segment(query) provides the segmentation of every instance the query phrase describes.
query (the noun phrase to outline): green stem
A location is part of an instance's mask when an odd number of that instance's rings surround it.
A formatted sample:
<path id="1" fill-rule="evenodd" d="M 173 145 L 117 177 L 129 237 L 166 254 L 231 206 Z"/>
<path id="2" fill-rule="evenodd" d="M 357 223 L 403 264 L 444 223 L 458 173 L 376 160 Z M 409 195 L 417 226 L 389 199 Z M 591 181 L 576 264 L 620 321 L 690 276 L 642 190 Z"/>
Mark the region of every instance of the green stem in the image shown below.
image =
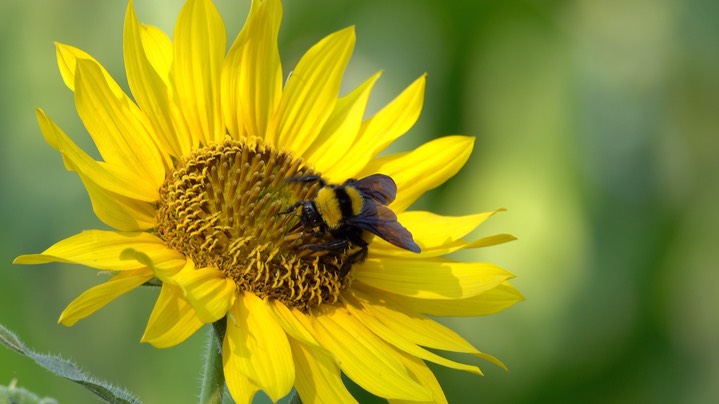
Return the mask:
<path id="1" fill-rule="evenodd" d="M 226 326 L 226 319 L 225 318 L 213 323 L 208 336 L 208 342 L 206 350 L 206 361 L 203 376 L 201 393 L 199 402 L 205 404 L 221 404 L 223 400 L 225 383 L 222 358 L 222 344 L 224 337 Z"/>

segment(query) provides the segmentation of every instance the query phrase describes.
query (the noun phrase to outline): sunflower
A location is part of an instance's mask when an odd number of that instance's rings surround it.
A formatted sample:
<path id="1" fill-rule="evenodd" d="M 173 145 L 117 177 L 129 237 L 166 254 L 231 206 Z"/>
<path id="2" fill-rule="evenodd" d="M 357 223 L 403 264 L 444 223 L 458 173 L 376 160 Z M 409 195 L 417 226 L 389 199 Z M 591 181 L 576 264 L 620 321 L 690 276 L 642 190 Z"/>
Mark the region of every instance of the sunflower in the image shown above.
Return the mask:
<path id="1" fill-rule="evenodd" d="M 342 381 L 341 373 L 371 393 L 384 398 L 426 402 L 445 402 L 443 391 L 425 361 L 478 374 L 479 367 L 444 358 L 437 351 L 464 352 L 503 366 L 497 359 L 479 351 L 452 330 L 427 316 L 476 316 L 498 312 L 523 298 L 507 281 L 513 275 L 493 264 L 455 261 L 443 256 L 458 250 L 488 246 L 514 239 L 510 235 L 498 235 L 467 242 L 464 237 L 497 211 L 454 217 L 408 209 L 422 194 L 446 181 L 462 167 L 471 153 L 473 138 L 461 136 L 442 137 L 408 152 L 377 157 L 379 153 L 408 130 L 420 115 L 426 78 L 420 77 L 372 117 L 365 118 L 366 103 L 379 73 L 340 98 L 340 85 L 356 39 L 352 26 L 329 35 L 307 50 L 284 85 L 277 41 L 282 11 L 279 0 L 253 1 L 245 26 L 227 52 L 226 32 L 220 15 L 210 0 L 189 0 L 180 12 L 172 40 L 156 27 L 138 23 L 131 1 L 127 8 L 123 32 L 125 69 L 132 99 L 93 57 L 72 46 L 57 43 L 57 59 L 64 83 L 74 92 L 76 108 L 102 159 L 98 161 L 86 154 L 39 108 L 36 113 L 45 140 L 61 154 L 66 168 L 80 175 L 98 219 L 115 230 L 87 230 L 58 242 L 40 254 L 20 255 L 15 264 L 67 262 L 111 272 L 111 279 L 84 292 L 62 312 L 59 322 L 69 327 L 121 295 L 146 283 L 162 286 L 141 341 L 163 348 L 179 344 L 206 324 L 216 324 L 221 342 L 221 365 L 230 394 L 238 402 L 248 402 L 261 389 L 275 402 L 295 389 L 304 402 L 354 402 Z M 389 206 L 422 249 L 417 254 L 377 238 L 370 243 L 366 259 L 357 259 L 352 249 L 306 248 L 333 242 L 333 235 L 303 228 L 299 214 L 281 214 L 298 201 L 313 199 L 321 184 L 295 179 L 312 177 L 336 184 L 382 172 L 396 181 L 396 198 Z"/>

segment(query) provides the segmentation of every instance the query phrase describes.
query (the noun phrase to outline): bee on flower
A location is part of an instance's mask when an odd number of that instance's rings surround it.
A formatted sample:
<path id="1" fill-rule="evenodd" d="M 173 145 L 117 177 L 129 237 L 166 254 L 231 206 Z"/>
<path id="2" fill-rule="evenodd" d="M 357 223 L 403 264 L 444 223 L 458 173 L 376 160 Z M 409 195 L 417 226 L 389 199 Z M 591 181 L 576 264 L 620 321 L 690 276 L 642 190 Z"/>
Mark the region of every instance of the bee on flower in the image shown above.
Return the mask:
<path id="1" fill-rule="evenodd" d="M 285 83 L 277 43 L 283 9 L 279 0 L 253 0 L 246 24 L 227 51 L 224 23 L 211 0 L 188 0 L 180 13 L 172 39 L 157 28 L 139 23 L 130 1 L 123 30 L 125 68 L 131 95 L 125 93 L 98 61 L 78 48 L 57 43 L 57 59 L 63 81 L 75 95 L 76 110 L 99 150 L 101 161 L 88 156 L 41 108 L 36 113 L 45 140 L 61 154 L 66 169 L 76 172 L 85 186 L 98 219 L 115 230 L 87 230 L 60 241 L 43 252 L 17 257 L 17 264 L 74 263 L 112 272 L 111 279 L 82 293 L 61 314 L 60 323 L 70 326 L 122 295 L 156 278 L 162 286 L 141 340 L 160 348 L 178 345 L 206 324 L 215 324 L 219 332 L 224 380 L 235 402 L 249 402 L 260 389 L 275 402 L 295 389 L 304 402 L 355 402 L 342 381 L 342 373 L 370 393 L 388 399 L 428 402 L 447 401 L 426 361 L 481 375 L 479 367 L 445 358 L 434 350 L 467 353 L 504 367 L 500 361 L 480 351 L 449 328 L 427 316 L 482 316 L 500 311 L 523 298 L 508 281 L 514 275 L 489 263 L 459 262 L 443 256 L 455 251 L 507 242 L 514 238 L 504 234 L 467 242 L 464 237 L 497 211 L 452 217 L 408 209 L 421 195 L 451 178 L 470 157 L 474 139 L 463 136 L 440 137 L 406 153 L 377 155 L 411 128 L 421 112 L 426 77 L 420 77 L 377 113 L 365 118 L 367 102 L 379 72 L 348 93 L 340 96 L 340 84 L 356 40 L 352 26 L 326 36 L 305 53 Z"/>

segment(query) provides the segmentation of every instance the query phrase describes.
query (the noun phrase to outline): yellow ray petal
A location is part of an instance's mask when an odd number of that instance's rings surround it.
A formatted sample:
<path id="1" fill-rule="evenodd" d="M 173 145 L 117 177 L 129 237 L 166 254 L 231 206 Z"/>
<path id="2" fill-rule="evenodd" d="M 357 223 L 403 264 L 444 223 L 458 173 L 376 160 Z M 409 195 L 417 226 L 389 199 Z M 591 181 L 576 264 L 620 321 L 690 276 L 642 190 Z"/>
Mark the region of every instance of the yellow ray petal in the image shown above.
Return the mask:
<path id="1" fill-rule="evenodd" d="M 154 228 L 157 223 L 157 213 L 154 205 L 148 202 L 140 201 L 108 191 L 100 187 L 81 173 L 79 173 L 80 178 L 87 191 L 91 201 L 93 210 L 95 214 L 102 222 L 111 227 L 123 231 L 144 231 Z"/>
<path id="2" fill-rule="evenodd" d="M 262 389 L 274 402 L 288 394 L 292 388 L 295 378 L 295 370 L 292 354 L 286 334 L 270 312 L 267 301 L 262 300 L 250 292 L 244 292 L 236 301 L 230 312 L 233 319 L 228 321 L 226 335 L 228 342 L 230 361 L 234 361 L 234 366 Z"/>
<path id="3" fill-rule="evenodd" d="M 360 177 L 358 174 L 367 163 L 392 142 L 401 136 L 411 128 L 419 117 L 422 108 L 424 96 L 426 77 L 423 75 L 409 86 L 397 97 L 371 118 L 363 122 L 357 141 L 352 146 L 353 158 L 340 161 L 332 170 L 335 177 L 340 178 Z"/>
<path id="4" fill-rule="evenodd" d="M 307 346 L 292 339 L 289 339 L 297 372 L 295 386 L 302 401 L 308 403 L 328 404 L 357 402 L 342 382 L 340 371 L 332 357 L 323 352 Z"/>
<path id="5" fill-rule="evenodd" d="M 251 404 L 254 396 L 259 391 L 259 387 L 243 374 L 237 366 L 237 362 L 233 357 L 229 343 L 229 339 L 226 335 L 223 342 L 222 354 L 223 360 L 223 370 L 227 387 L 234 402 L 238 404 Z"/>
<path id="6" fill-rule="evenodd" d="M 404 211 L 418 198 L 427 191 L 443 183 L 459 171 L 470 156 L 473 146 L 474 138 L 462 136 L 448 136 L 430 141 L 410 152 L 391 155 L 371 161 L 356 177 L 361 177 L 374 173 L 381 173 L 391 176 L 398 185 L 397 199 L 389 206 L 397 213 Z"/>
<path id="7" fill-rule="evenodd" d="M 211 323 L 216 321 L 225 316 L 234 302 L 236 294 L 236 285 L 233 279 L 229 278 L 222 272 L 216 268 L 210 267 L 195 269 L 193 264 L 191 268 L 187 266 L 177 273 L 173 278 L 177 285 L 183 290 L 185 298 L 195 309 L 199 318 L 206 323 Z"/>
<path id="8" fill-rule="evenodd" d="M 272 144 L 291 150 L 301 156 L 319 134 L 333 110 L 338 96 L 343 73 L 351 55 L 355 42 L 355 34 L 353 26 L 330 34 L 306 52 L 289 78 L 276 113 L 269 124 L 267 140 Z"/>
<path id="9" fill-rule="evenodd" d="M 403 364 L 388 352 L 389 347 L 347 312 L 345 308 L 335 307 L 330 310 L 312 316 L 313 324 L 317 339 L 335 355 L 343 372 L 356 383 L 366 390 L 381 397 L 414 400 L 428 400 L 430 396 L 429 391 L 412 380 Z"/>
<path id="10" fill-rule="evenodd" d="M 159 146 L 164 152 L 166 167 L 171 167 L 170 155 L 177 157 L 183 156 L 183 149 L 178 138 L 178 132 L 173 124 L 172 115 L 170 111 L 168 88 L 168 73 L 172 58 L 171 53 L 171 44 L 168 38 L 157 28 L 143 27 L 138 23 L 133 6 L 133 1 L 128 1 L 123 34 L 125 67 L 129 86 L 138 105 L 145 113 L 152 125 Z M 145 52 L 146 44 L 151 52 Z M 147 55 L 152 55 L 152 59 Z"/>
<path id="11" fill-rule="evenodd" d="M 172 64 L 173 52 L 173 47 L 170 38 L 160 29 L 152 25 L 140 24 L 137 20 L 133 10 L 133 19 L 132 23 L 138 27 L 144 56 L 150 64 L 158 76 L 165 84 L 169 89 L 170 81 L 170 72 Z M 133 42 L 137 39 L 133 37 Z"/>
<path id="12" fill-rule="evenodd" d="M 493 314 L 505 309 L 524 299 L 523 295 L 513 286 L 509 282 L 504 282 L 499 285 L 479 295 L 464 299 L 449 300 L 445 299 L 421 299 L 404 296 L 392 295 L 391 298 L 406 307 L 415 312 L 436 316 L 479 316 Z"/>
<path id="13" fill-rule="evenodd" d="M 265 138 L 268 121 L 276 110 L 282 93 L 282 70 L 277 42 L 282 14 L 282 6 L 279 0 L 271 0 L 259 1 L 252 1 L 251 9 L 245 25 L 233 44 L 223 65 L 222 78 L 222 99 L 223 117 L 230 134 L 236 138 L 244 134 Z"/>
<path id="14" fill-rule="evenodd" d="M 420 298 L 437 299 L 458 299 L 476 296 L 515 276 L 495 265 L 486 263 L 471 263 L 455 262 L 439 258 L 420 260 L 411 260 L 399 258 L 385 258 L 379 259 L 369 258 L 355 273 L 355 281 L 383 290 L 400 295 Z"/>
<path id="15" fill-rule="evenodd" d="M 404 330 L 389 327 L 373 315 L 374 311 L 368 311 L 367 306 L 360 303 L 349 295 L 345 295 L 347 310 L 376 335 L 392 346 L 407 353 L 449 368 L 466 371 L 479 375 L 483 375 L 478 367 L 457 362 L 448 359 L 440 356 L 420 347 L 416 342 L 411 339 Z"/>
<path id="16" fill-rule="evenodd" d="M 152 271 L 147 268 L 143 268 L 135 270 L 120 272 L 107 282 L 91 288 L 87 290 L 67 306 L 60 316 L 59 323 L 67 326 L 71 326 L 80 320 L 88 316 L 103 307 L 116 298 L 141 285 L 154 277 Z"/>
<path id="17" fill-rule="evenodd" d="M 268 302 L 268 307 L 278 323 L 283 328 L 286 333 L 304 345 L 309 345 L 316 350 L 323 351 L 330 356 L 331 354 L 323 348 L 313 335 L 311 322 L 307 315 L 296 309 L 290 309 L 281 302 L 277 300 L 272 300 Z"/>
<path id="18" fill-rule="evenodd" d="M 358 135 L 365 112 L 370 93 L 381 72 L 378 72 L 365 82 L 350 93 L 338 100 L 332 113 L 317 138 L 304 154 L 307 161 L 313 162 L 316 169 L 332 182 L 340 183 L 347 179 L 334 175 L 332 167 L 345 158 L 354 158 L 349 152 Z"/>
<path id="19" fill-rule="evenodd" d="M 356 295 L 362 303 L 367 313 L 380 322 L 393 332 L 402 336 L 413 343 L 430 348 L 455 352 L 468 353 L 489 361 L 505 369 L 504 364 L 492 356 L 478 350 L 462 337 L 449 328 L 423 315 L 413 312 L 409 308 L 400 306 L 374 296 L 356 291 Z"/>
<path id="20" fill-rule="evenodd" d="M 65 84 L 70 90 L 75 91 L 75 78 L 77 61 L 81 59 L 95 62 L 100 68 L 105 79 L 113 94 L 117 97 L 121 97 L 124 92 L 102 65 L 91 56 L 85 52 L 72 46 L 55 42 L 56 48 L 57 63 L 62 77 Z"/>
<path id="21" fill-rule="evenodd" d="M 60 262 L 78 264 L 104 270 L 132 270 L 147 267 L 140 262 L 121 259 L 120 255 L 126 248 L 135 248 L 143 251 L 154 260 L 165 265 L 181 266 L 185 259 L 181 253 L 167 247 L 165 243 L 154 235 L 143 232 L 137 232 L 133 233 L 98 230 L 88 230 L 60 241 L 39 254 L 23 255 L 15 259 L 14 264 L 39 264 L 53 262 Z"/>
<path id="22" fill-rule="evenodd" d="M 491 246 L 512 241 L 518 239 L 514 236 L 509 234 L 499 234 L 486 237 L 473 241 L 458 240 L 445 245 L 440 245 L 432 247 L 423 246 L 420 255 L 407 250 L 399 248 L 388 243 L 381 239 L 376 238 L 373 242 L 369 257 L 378 258 L 389 257 L 411 259 L 423 259 L 443 256 L 459 250 Z"/>
<path id="23" fill-rule="evenodd" d="M 194 271 L 196 268 L 193 260 L 183 255 L 183 261 L 176 260 L 168 261 L 156 260 L 149 254 L 144 251 L 133 247 L 123 249 L 120 254 L 120 259 L 132 262 L 137 262 L 151 269 L 156 277 L 163 283 L 179 287 L 178 281 L 174 278 L 180 271 Z M 183 299 L 186 293 L 183 290 Z"/>
<path id="24" fill-rule="evenodd" d="M 138 190 L 136 184 L 142 180 L 128 170 L 117 170 L 106 164 L 95 161 L 75 144 L 70 139 L 39 107 L 36 112 L 40 128 L 48 144 L 61 153 L 66 169 L 77 172 L 99 187 L 111 192 L 141 201 L 157 201 L 157 189 L 153 192 Z"/>
<path id="25" fill-rule="evenodd" d="M 193 308 L 183 297 L 182 291 L 179 287 L 164 283 L 149 319 L 148 323 L 141 341 L 149 343 L 158 348 L 165 348 L 177 345 L 185 340 L 205 324 L 198 316 Z"/>
<path id="26" fill-rule="evenodd" d="M 78 76 L 77 64 L 81 61 L 87 64 L 96 66 L 101 77 L 97 79 L 112 94 L 109 98 L 120 100 L 127 109 L 135 114 L 134 119 L 143 121 L 146 117 L 139 112 L 136 107 L 133 111 L 132 108 L 134 105 L 131 101 L 102 65 L 88 54 L 81 50 L 67 45 L 56 43 L 58 63 L 64 81 L 71 90 L 76 91 Z M 122 159 L 118 161 L 113 161 L 114 153 L 105 146 L 105 142 L 99 141 L 95 138 L 96 134 L 91 133 L 100 153 L 107 162 L 123 163 Z M 148 133 L 154 139 L 155 133 Z"/>
<path id="27" fill-rule="evenodd" d="M 434 374 L 422 360 L 414 356 L 405 353 L 399 350 L 395 349 L 392 351 L 405 366 L 413 379 L 430 389 L 432 396 L 431 400 L 427 402 L 441 404 L 448 403 L 441 386 L 437 380 Z M 389 400 L 391 404 L 411 403 L 403 400 Z M 413 402 L 412 403 L 417 404 L 417 402 Z"/>
<path id="28" fill-rule="evenodd" d="M 221 68 L 226 48 L 226 35 L 224 23 L 215 6 L 208 0 L 189 0 L 182 8 L 174 30 L 174 52 L 171 79 L 174 84 L 176 99 L 194 137 L 205 145 L 221 141 L 225 135 L 221 117 L 220 102 L 220 84 Z"/>
<path id="29" fill-rule="evenodd" d="M 487 219 L 503 209 L 470 215 L 456 216 L 445 216 L 426 211 L 406 211 L 398 215 L 399 221 L 412 232 L 413 236 L 418 239 L 423 247 L 431 248 L 447 244 L 460 239 L 474 230 Z"/>
<path id="30" fill-rule="evenodd" d="M 145 116 L 133 102 L 125 95 L 118 97 L 112 92 L 104 77 L 100 68 L 95 62 L 80 58 L 77 62 L 75 80 L 75 95 L 77 111 L 105 161 L 109 164 L 134 172 L 140 181 L 134 185 L 149 197 L 156 199 L 165 176 L 165 166 L 157 144 L 153 139 L 155 136 Z"/>

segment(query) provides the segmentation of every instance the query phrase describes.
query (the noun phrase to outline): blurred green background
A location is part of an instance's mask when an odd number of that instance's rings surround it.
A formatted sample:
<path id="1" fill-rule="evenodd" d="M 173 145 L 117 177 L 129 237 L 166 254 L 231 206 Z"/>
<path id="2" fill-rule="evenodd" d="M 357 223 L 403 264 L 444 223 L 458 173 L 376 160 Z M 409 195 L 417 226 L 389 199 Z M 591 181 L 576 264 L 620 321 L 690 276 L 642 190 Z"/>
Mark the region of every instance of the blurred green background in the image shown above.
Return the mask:
<path id="1" fill-rule="evenodd" d="M 497 316 L 446 320 L 480 349 L 500 357 L 510 368 L 509 373 L 482 362 L 485 378 L 435 367 L 450 402 L 716 402 L 719 398 L 719 317 L 715 300 L 719 284 L 717 232 L 719 136 L 719 3 L 712 0 L 505 1 L 375 0 L 286 1 L 280 44 L 286 74 L 310 45 L 332 31 L 355 23 L 359 40 L 346 77 L 347 89 L 384 68 L 372 100 L 373 113 L 423 72 L 430 73 L 421 121 L 393 148 L 404 151 L 437 136 L 459 133 L 477 136 L 474 155 L 457 177 L 419 201 L 418 206 L 447 214 L 463 214 L 504 207 L 509 210 L 480 227 L 475 237 L 507 231 L 520 236 L 516 242 L 466 254 L 462 257 L 497 263 L 518 275 L 514 283 L 528 299 Z M 63 308 L 85 289 L 100 282 L 94 270 L 69 265 L 13 266 L 10 261 L 21 253 L 38 252 L 57 241 L 85 229 L 100 227 L 77 175 L 64 171 L 60 156 L 45 143 L 35 121 L 34 106 L 41 106 L 85 149 L 93 148 L 74 110 L 72 93 L 64 87 L 56 67 L 53 40 L 75 45 L 96 56 L 125 88 L 121 35 L 126 1 L 85 1 L 3 0 L 0 4 L 0 139 L 0 263 L 0 322 L 17 332 L 32 348 L 73 358 L 91 373 L 129 388 L 147 403 L 197 401 L 206 329 L 175 348 L 160 350 L 138 343 L 158 291 L 136 290 L 71 328 L 55 324 Z M 20 386 L 64 402 L 94 402 L 93 396 L 72 383 L 55 378 L 27 359 L 0 347 L 0 385 L 16 378 Z M 171 32 L 182 0 L 135 0 L 139 19 Z M 248 0 L 217 0 L 231 39 L 240 30 L 248 8 Z"/>

